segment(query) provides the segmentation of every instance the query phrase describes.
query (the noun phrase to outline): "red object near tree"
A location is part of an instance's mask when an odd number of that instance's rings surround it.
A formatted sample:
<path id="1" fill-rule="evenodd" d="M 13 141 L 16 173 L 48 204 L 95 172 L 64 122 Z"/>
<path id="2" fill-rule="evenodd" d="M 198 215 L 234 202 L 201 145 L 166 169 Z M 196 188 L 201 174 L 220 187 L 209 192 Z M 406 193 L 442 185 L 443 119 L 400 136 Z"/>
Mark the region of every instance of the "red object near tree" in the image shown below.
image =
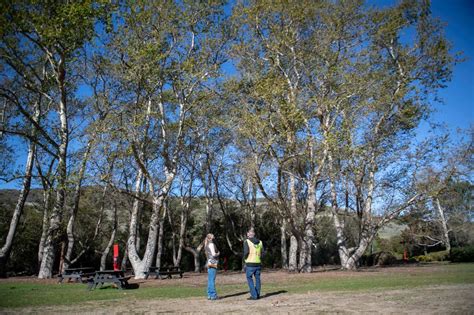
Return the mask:
<path id="1" fill-rule="evenodd" d="M 113 249 L 113 267 L 114 271 L 118 271 L 120 270 L 119 257 L 119 248 L 118 244 L 114 244 Z"/>

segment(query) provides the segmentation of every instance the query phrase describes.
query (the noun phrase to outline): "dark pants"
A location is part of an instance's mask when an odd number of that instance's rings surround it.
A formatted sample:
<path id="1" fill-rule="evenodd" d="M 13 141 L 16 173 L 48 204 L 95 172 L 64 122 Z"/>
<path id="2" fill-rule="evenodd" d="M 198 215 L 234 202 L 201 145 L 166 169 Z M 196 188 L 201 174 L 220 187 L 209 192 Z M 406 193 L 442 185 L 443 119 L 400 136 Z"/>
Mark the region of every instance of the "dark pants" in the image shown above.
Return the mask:
<path id="1" fill-rule="evenodd" d="M 252 298 L 257 299 L 260 297 L 260 291 L 261 287 L 260 278 L 261 268 L 260 266 L 256 267 L 248 266 L 246 268 L 246 276 L 250 292 Z M 254 278 L 255 276 L 255 284 L 254 281 L 253 276 Z"/>

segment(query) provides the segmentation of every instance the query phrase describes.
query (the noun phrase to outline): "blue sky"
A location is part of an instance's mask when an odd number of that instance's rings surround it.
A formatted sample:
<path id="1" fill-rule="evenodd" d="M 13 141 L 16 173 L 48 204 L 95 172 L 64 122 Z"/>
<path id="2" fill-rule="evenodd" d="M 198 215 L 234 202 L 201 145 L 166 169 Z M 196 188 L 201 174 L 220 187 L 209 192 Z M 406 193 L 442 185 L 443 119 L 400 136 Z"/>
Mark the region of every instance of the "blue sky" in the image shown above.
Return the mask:
<path id="1" fill-rule="evenodd" d="M 454 133 L 458 128 L 462 129 L 466 129 L 474 124 L 474 36 L 472 35 L 474 31 L 474 0 L 432 0 L 432 14 L 439 18 L 447 24 L 445 30 L 446 37 L 450 40 L 453 45 L 453 52 L 462 52 L 466 60 L 455 66 L 452 81 L 447 83 L 447 87 L 439 92 L 439 96 L 443 99 L 443 103 L 433 103 L 432 106 L 434 110 L 431 120 L 437 123 L 445 124 L 447 128 L 453 132 L 454 140 L 458 136 Z M 368 5 L 385 6 L 394 4 L 398 1 L 392 0 L 369 0 Z M 7 183 L 0 182 L 0 189 L 5 188 L 20 188 L 21 181 Z M 18 156 L 17 163 L 18 168 L 22 173 L 24 161 L 26 157 L 26 151 L 21 151 L 25 154 Z M 426 122 L 421 124 L 419 129 L 421 136 L 427 132 L 429 127 Z M 20 145 L 17 141 L 15 145 Z"/>
<path id="2" fill-rule="evenodd" d="M 432 15 L 446 23 L 445 32 L 446 36 L 453 46 L 452 53 L 462 52 L 462 56 L 467 60 L 455 66 L 453 73 L 452 81 L 447 83 L 447 87 L 439 91 L 439 97 L 444 101 L 441 103 L 434 102 L 431 104 L 434 111 L 430 120 L 436 123 L 445 124 L 448 129 L 452 131 L 453 138 L 457 138 L 455 131 L 460 128 L 465 130 L 474 124 L 474 36 L 472 35 L 474 31 L 474 0 L 431 0 L 431 6 Z M 398 2 L 394 0 L 369 0 L 368 5 L 385 6 L 390 6 Z M 428 123 L 425 122 L 420 125 L 419 132 L 422 136 L 429 128 Z"/>
<path id="3" fill-rule="evenodd" d="M 448 83 L 448 87 L 440 91 L 440 95 L 444 100 L 445 105 L 433 104 L 436 110 L 432 118 L 438 122 L 445 122 L 450 129 L 462 128 L 465 129 L 474 124 L 474 36 L 472 35 L 474 31 L 474 1 L 470 0 L 434 0 L 432 3 L 432 13 L 447 23 L 445 31 L 448 39 L 453 43 L 455 52 L 461 51 L 467 60 L 457 65 L 454 70 L 452 81 Z"/>

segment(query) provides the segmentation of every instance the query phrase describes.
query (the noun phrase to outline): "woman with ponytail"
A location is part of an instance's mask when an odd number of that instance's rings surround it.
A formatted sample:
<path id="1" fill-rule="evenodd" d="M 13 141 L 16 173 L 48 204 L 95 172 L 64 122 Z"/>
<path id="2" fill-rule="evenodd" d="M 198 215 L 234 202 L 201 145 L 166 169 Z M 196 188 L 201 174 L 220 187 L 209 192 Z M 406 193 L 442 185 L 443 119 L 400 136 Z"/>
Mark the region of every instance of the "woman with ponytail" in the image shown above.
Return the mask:
<path id="1" fill-rule="evenodd" d="M 217 272 L 217 268 L 219 253 L 214 242 L 215 238 L 213 234 L 208 234 L 204 241 L 206 257 L 207 257 L 207 264 L 206 264 L 208 272 L 208 285 L 207 290 L 208 300 L 217 300 L 218 298 L 217 293 L 215 287 L 215 281 Z"/>

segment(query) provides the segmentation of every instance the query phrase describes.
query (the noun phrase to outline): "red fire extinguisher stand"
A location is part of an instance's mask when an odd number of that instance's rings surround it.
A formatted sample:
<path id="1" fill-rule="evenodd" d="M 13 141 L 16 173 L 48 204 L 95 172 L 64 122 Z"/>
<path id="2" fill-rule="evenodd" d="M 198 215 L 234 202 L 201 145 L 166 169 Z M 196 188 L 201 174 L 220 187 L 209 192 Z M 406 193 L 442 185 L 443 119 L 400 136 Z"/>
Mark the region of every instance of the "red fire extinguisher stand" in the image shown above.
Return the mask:
<path id="1" fill-rule="evenodd" d="M 114 271 L 118 271 L 120 270 L 119 259 L 119 248 L 118 244 L 114 244 L 113 249 L 113 267 Z"/>

